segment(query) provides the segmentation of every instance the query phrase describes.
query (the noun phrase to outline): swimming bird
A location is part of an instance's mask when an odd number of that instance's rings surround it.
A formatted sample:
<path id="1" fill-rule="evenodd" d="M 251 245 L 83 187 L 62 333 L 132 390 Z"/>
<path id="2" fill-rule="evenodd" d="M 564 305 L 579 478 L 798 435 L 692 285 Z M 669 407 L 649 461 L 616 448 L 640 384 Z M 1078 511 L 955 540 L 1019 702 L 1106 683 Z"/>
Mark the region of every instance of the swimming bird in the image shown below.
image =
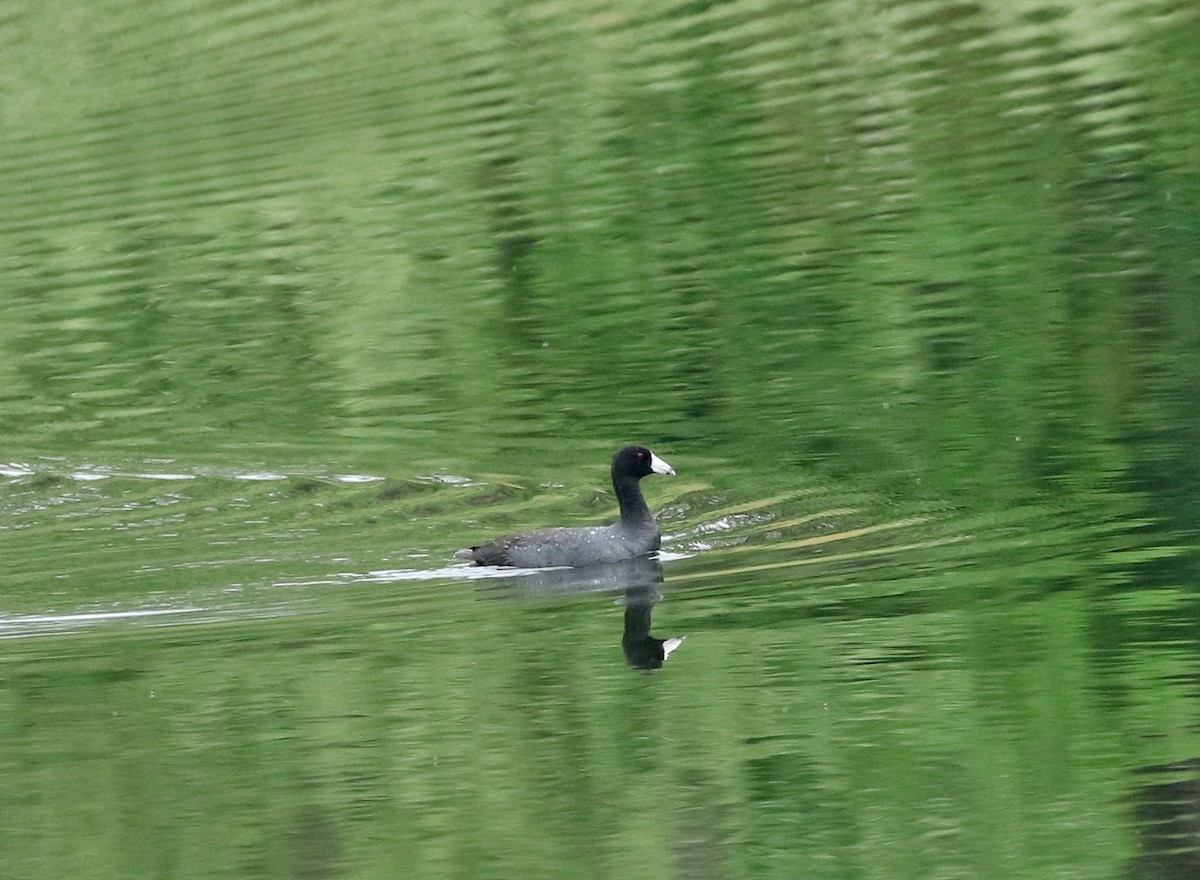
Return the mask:
<path id="1" fill-rule="evenodd" d="M 455 557 L 472 560 L 477 564 L 529 568 L 568 566 L 574 567 L 622 561 L 649 553 L 660 548 L 660 531 L 644 499 L 640 485 L 641 478 L 650 474 L 675 475 L 675 469 L 644 446 L 631 445 L 618 450 L 612 458 L 611 478 L 620 509 L 620 520 L 608 526 L 547 528 L 525 533 L 502 536 L 490 542 L 458 551 Z"/>

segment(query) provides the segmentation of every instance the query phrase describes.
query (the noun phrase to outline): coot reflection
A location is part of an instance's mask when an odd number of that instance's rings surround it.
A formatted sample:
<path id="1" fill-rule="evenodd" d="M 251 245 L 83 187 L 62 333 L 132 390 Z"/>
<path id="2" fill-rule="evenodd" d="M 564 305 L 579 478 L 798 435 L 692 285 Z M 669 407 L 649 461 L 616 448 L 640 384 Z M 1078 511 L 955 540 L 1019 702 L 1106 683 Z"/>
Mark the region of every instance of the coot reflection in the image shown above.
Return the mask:
<path id="1" fill-rule="evenodd" d="M 542 598 L 557 595 L 599 592 L 622 592 L 621 604 L 625 607 L 621 645 L 627 663 L 634 668 L 650 671 L 660 668 L 673 651 L 684 641 L 684 635 L 663 639 L 650 634 L 652 609 L 663 597 L 658 587 L 664 583 L 663 566 L 657 558 L 644 556 L 612 564 L 535 571 L 525 575 L 491 580 L 496 598 Z"/>

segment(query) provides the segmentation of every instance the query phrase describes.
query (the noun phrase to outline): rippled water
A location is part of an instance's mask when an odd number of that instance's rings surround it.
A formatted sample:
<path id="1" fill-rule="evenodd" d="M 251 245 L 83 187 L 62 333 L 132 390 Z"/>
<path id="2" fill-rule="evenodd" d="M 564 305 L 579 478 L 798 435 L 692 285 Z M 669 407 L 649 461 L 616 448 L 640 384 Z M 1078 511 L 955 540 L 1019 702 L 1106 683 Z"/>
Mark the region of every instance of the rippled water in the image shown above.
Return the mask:
<path id="1" fill-rule="evenodd" d="M 0 14 L 0 766 L 0 877 L 533 876 L 1190 878 L 1200 873 L 1196 439 L 1200 434 L 1198 19 L 1182 4 L 662 3 L 13 4 Z M 614 513 L 607 458 L 630 439 L 652 445 L 679 473 L 644 484 L 664 534 L 662 558 L 591 570 L 518 572 L 463 566 L 454 549 L 512 529 L 603 522 Z"/>

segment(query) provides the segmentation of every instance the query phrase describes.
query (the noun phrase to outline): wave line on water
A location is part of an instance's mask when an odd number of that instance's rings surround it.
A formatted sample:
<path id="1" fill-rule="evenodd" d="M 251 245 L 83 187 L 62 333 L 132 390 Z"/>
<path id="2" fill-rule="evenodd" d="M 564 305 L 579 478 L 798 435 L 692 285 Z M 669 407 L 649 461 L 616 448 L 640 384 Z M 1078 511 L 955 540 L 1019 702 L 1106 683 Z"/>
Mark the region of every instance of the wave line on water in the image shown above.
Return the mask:
<path id="1" fill-rule="evenodd" d="M 861 537 L 879 532 L 923 524 L 930 521 L 931 517 L 923 516 L 915 516 L 891 522 L 842 531 L 831 534 L 814 536 L 770 545 L 743 545 L 726 549 L 721 552 L 730 553 L 753 551 L 795 549 Z"/>
<path id="2" fill-rule="evenodd" d="M 975 535 L 960 535 L 902 545 L 887 546 L 826 556 L 818 556 L 709 571 L 693 572 L 679 576 L 680 581 L 696 580 L 709 578 L 819 564 L 858 560 L 873 557 L 924 549 L 930 549 L 970 540 Z"/>
<path id="3" fill-rule="evenodd" d="M 19 615 L 10 617 L 0 617 L 0 639 L 19 638 L 68 631 L 75 628 L 124 620 L 132 620 L 200 613 L 208 610 L 198 606 L 185 606 L 180 608 L 135 609 L 119 611 L 97 611 L 50 614 Z"/>

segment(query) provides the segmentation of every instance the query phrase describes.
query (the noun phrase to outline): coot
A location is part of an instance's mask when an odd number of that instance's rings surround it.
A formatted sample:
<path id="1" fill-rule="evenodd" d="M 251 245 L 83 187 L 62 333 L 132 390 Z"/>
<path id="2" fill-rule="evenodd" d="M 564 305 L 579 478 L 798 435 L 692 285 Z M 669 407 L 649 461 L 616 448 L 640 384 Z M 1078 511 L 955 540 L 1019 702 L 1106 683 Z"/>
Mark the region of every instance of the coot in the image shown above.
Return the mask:
<path id="1" fill-rule="evenodd" d="M 641 478 L 652 473 L 675 475 L 675 469 L 644 446 L 629 445 L 615 453 L 612 460 L 611 476 L 620 509 L 620 521 L 607 526 L 540 529 L 529 533 L 502 536 L 488 543 L 458 551 L 455 556 L 472 560 L 477 564 L 530 568 L 561 566 L 580 566 L 617 562 L 646 554 L 660 548 L 660 531 L 643 497 L 639 482 Z"/>

